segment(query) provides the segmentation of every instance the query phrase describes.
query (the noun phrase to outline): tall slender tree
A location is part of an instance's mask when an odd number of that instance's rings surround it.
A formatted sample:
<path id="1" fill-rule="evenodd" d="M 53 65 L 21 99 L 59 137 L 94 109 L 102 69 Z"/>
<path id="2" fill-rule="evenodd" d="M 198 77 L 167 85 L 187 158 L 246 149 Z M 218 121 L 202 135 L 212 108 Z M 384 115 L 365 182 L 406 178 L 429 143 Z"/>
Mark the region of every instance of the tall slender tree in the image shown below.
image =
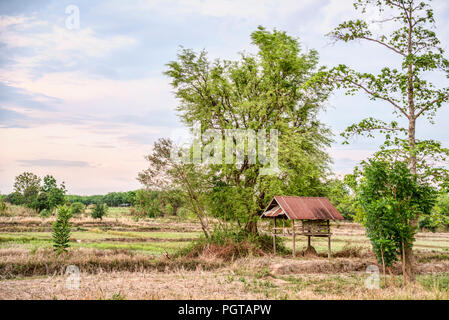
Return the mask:
<path id="1" fill-rule="evenodd" d="M 401 127 L 397 121 L 386 122 L 371 117 L 349 127 L 342 135 L 347 138 L 355 134 L 364 134 L 372 137 L 375 130 L 385 134 L 384 154 L 399 156 L 406 160 L 413 174 L 436 178 L 441 177 L 436 170 L 429 170 L 430 163 L 424 160 L 429 157 L 440 160 L 447 156 L 447 149 L 443 149 L 439 142 L 428 140 L 420 141 L 416 136 L 416 123 L 419 118 L 426 118 L 433 123 L 437 111 L 449 98 L 449 87 L 439 88 L 427 78 L 429 72 L 439 71 L 449 78 L 449 62 L 444 56 L 444 52 L 434 30 L 434 13 L 428 1 L 406 0 L 359 0 L 354 3 L 355 10 L 359 10 L 365 15 L 368 7 L 376 7 L 383 19 L 374 22 L 389 26 L 384 30 L 394 30 L 386 34 L 375 34 L 367 20 L 351 20 L 342 23 L 328 35 L 336 40 L 347 42 L 358 40 L 381 46 L 399 57 L 403 61 L 398 68 L 384 67 L 378 75 L 354 71 L 346 65 L 341 65 L 321 75 L 320 80 L 326 79 L 323 83 L 346 89 L 349 94 L 361 91 L 368 95 L 371 100 L 387 102 L 397 117 L 404 119 L 407 125 Z M 407 280 L 414 280 L 412 242 L 404 248 L 405 274 Z M 408 222 L 413 226 L 417 226 L 418 214 L 415 214 Z"/>

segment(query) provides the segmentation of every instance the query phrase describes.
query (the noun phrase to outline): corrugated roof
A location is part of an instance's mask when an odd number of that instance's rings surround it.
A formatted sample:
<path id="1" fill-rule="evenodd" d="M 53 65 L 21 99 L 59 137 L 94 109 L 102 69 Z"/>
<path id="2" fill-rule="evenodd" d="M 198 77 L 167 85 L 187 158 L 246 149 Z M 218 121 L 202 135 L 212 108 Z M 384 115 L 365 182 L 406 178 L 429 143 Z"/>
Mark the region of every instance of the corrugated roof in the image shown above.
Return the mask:
<path id="1" fill-rule="evenodd" d="M 323 197 L 307 197 L 285 196 L 275 196 L 262 216 L 267 217 L 273 217 L 279 215 L 278 210 L 273 213 L 272 210 L 274 205 L 277 204 L 287 216 L 290 220 L 343 220 L 342 216 L 327 198 Z M 275 216 L 274 213 L 278 213 Z"/>
<path id="2" fill-rule="evenodd" d="M 267 217 L 276 217 L 280 215 L 285 214 L 280 206 L 276 206 L 271 209 L 265 212 L 264 215 Z"/>

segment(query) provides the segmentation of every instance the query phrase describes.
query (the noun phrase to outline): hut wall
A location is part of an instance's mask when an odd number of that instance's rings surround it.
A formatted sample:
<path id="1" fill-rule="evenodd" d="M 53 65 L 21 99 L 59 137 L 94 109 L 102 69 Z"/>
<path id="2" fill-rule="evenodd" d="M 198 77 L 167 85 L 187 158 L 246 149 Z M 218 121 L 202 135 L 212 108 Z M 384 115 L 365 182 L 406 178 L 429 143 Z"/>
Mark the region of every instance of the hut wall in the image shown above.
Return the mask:
<path id="1" fill-rule="evenodd" d="M 302 220 L 301 232 L 305 233 L 320 234 L 325 234 L 330 233 L 330 229 L 329 225 L 328 220 Z"/>

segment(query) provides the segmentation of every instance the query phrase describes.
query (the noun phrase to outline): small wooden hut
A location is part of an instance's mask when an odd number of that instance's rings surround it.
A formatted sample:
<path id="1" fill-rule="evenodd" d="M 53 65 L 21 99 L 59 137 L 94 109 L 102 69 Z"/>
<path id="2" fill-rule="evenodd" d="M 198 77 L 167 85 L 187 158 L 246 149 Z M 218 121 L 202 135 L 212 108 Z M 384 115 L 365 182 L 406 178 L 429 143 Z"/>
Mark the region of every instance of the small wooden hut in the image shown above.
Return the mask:
<path id="1" fill-rule="evenodd" d="M 276 237 L 292 237 L 293 245 L 293 256 L 296 256 L 296 235 L 306 236 L 308 240 L 308 248 L 311 248 L 311 237 L 328 237 L 328 257 L 331 258 L 331 239 L 330 220 L 343 220 L 342 216 L 326 197 L 308 197 L 286 196 L 275 196 L 265 210 L 261 217 L 274 219 L 272 231 L 274 252 L 276 252 Z M 291 229 L 285 227 L 285 220 L 291 220 Z M 282 227 L 278 227 L 278 220 L 282 220 Z M 297 219 L 300 223 L 295 225 Z"/>

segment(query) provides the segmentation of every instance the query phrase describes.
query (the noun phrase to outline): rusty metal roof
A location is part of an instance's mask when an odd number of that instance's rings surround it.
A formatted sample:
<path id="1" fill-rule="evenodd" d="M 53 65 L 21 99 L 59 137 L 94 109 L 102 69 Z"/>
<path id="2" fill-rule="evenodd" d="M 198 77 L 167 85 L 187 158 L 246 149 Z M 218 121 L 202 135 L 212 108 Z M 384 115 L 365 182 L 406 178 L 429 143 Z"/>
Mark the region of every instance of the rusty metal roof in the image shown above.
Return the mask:
<path id="1" fill-rule="evenodd" d="M 327 198 L 323 197 L 307 197 L 285 196 L 275 196 L 268 206 L 264 213 L 263 212 L 262 217 L 274 217 L 284 213 L 291 220 L 343 220 L 342 216 Z M 278 206 L 281 210 L 278 209 L 274 210 Z"/>
<path id="2" fill-rule="evenodd" d="M 271 209 L 265 212 L 264 211 L 264 216 L 267 217 L 277 217 L 277 216 L 285 214 L 280 206 L 276 206 Z"/>

